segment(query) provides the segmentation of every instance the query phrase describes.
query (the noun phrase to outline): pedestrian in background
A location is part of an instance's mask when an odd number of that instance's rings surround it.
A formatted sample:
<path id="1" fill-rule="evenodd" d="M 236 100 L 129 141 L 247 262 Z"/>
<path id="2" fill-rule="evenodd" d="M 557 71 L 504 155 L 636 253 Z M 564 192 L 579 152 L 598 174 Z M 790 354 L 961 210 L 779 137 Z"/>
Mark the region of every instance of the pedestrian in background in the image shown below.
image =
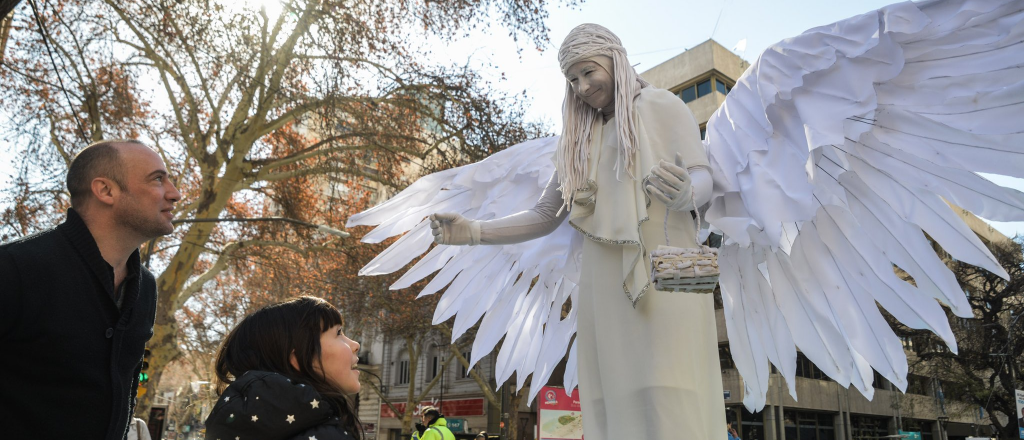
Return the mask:
<path id="1" fill-rule="evenodd" d="M 81 438 L 119 440 L 124 439 L 132 418 L 145 345 L 153 334 L 157 297 L 155 278 L 141 263 L 139 248 L 142 243 L 173 232 L 172 211 L 181 196 L 172 182 L 164 162 L 154 150 L 136 140 L 108 140 L 88 145 L 71 161 L 66 179 L 71 205 L 65 221 L 55 228 L 0 246 L 0 348 L 4 361 L 0 363 L 0 375 L 5 383 L 0 388 L 0 422 L 6 438 Z M 54 414 L 60 414 L 60 423 L 54 423 Z"/>
<path id="2" fill-rule="evenodd" d="M 449 430 L 445 419 L 438 409 L 431 407 L 423 409 L 422 416 L 427 429 L 421 437 L 421 440 L 455 440 L 454 434 Z"/>
<path id="3" fill-rule="evenodd" d="M 125 440 L 153 440 L 149 432 L 146 422 L 140 418 L 134 418 L 133 422 L 129 424 L 129 429 Z"/>
<path id="4" fill-rule="evenodd" d="M 727 424 L 727 429 L 728 439 L 726 440 L 741 440 L 737 432 L 733 426 L 731 422 L 730 422 L 728 423 Z"/>
<path id="5" fill-rule="evenodd" d="M 427 428 L 427 424 L 425 416 L 425 411 L 434 408 L 431 406 L 427 406 L 420 410 L 419 420 L 414 426 L 414 430 L 412 434 L 411 440 L 421 440 L 423 435 Z"/>
<path id="6" fill-rule="evenodd" d="M 320 298 L 306 296 L 265 307 L 244 318 L 226 337 L 218 353 L 215 367 L 218 380 L 226 387 L 206 421 L 207 439 L 290 440 L 358 440 L 362 438 L 359 422 L 349 396 L 359 392 L 358 352 L 360 345 L 343 334 L 343 316 L 334 306 Z"/>

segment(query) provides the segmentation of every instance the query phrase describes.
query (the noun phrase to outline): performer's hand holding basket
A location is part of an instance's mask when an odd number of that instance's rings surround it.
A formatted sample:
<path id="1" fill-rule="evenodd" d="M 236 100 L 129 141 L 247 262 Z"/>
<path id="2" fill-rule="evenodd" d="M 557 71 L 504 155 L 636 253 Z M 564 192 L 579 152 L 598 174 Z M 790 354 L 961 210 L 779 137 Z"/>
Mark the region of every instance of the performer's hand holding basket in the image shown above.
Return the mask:
<path id="1" fill-rule="evenodd" d="M 659 246 L 657 250 L 651 251 L 652 269 L 652 280 L 657 290 L 666 291 L 678 291 L 696 293 L 712 293 L 719 279 L 718 250 L 707 246 L 701 246 L 697 248 L 682 248 L 667 246 Z"/>
<path id="2" fill-rule="evenodd" d="M 700 244 L 699 233 L 701 226 L 701 218 L 699 210 L 695 210 L 695 235 L 694 242 L 699 244 L 696 248 L 683 248 L 670 246 L 667 222 L 669 218 L 667 210 L 664 224 L 666 245 L 661 245 L 655 250 L 650 253 L 652 265 L 651 280 L 657 290 L 666 291 L 700 293 L 712 293 L 719 280 L 720 273 L 718 263 L 718 249 Z"/>
<path id="3" fill-rule="evenodd" d="M 712 293 L 719 279 L 718 249 L 700 244 L 699 233 L 702 221 L 699 210 L 694 209 L 695 231 L 694 242 L 699 247 L 689 248 L 671 247 L 668 230 L 669 212 L 677 209 L 676 205 L 681 199 L 674 201 L 665 199 L 663 189 L 659 199 L 666 202 L 666 210 L 664 222 L 665 244 L 650 253 L 652 265 L 651 281 L 657 290 L 666 291 L 700 293 Z M 649 175 L 642 184 L 646 191 L 650 183 L 652 188 L 658 185 L 673 187 L 662 178 L 655 182 Z M 696 198 L 695 189 L 690 185 L 688 193 L 690 197 L 680 206 L 692 206 Z M 678 173 L 686 174 L 681 158 L 677 155 L 676 166 Z M 675 175 L 677 185 L 681 182 L 688 181 L 688 177 Z M 674 187 L 677 196 L 685 191 Z M 652 168 L 652 174 L 657 172 Z"/>

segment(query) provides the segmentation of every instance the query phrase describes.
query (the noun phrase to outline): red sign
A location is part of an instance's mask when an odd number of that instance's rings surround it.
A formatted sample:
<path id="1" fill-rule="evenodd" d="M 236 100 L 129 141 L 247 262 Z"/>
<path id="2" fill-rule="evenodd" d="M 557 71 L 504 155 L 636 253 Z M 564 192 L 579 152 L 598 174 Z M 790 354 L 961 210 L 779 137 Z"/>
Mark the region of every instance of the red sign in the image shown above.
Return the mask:
<path id="1" fill-rule="evenodd" d="M 565 393 L 564 388 L 558 387 L 545 387 L 541 389 L 539 396 L 540 409 L 549 410 L 575 411 L 580 412 L 581 408 L 578 388 L 573 390 L 570 396 Z"/>
<path id="2" fill-rule="evenodd" d="M 414 410 L 413 414 L 418 416 L 421 409 L 427 406 L 433 406 L 438 408 L 445 417 L 470 416 L 484 415 L 484 398 L 472 399 L 446 400 L 442 402 L 432 401 L 422 401 Z M 395 414 L 388 405 L 382 403 L 380 413 L 381 418 L 396 418 Z M 403 412 L 405 411 L 405 403 L 393 404 L 397 410 Z"/>

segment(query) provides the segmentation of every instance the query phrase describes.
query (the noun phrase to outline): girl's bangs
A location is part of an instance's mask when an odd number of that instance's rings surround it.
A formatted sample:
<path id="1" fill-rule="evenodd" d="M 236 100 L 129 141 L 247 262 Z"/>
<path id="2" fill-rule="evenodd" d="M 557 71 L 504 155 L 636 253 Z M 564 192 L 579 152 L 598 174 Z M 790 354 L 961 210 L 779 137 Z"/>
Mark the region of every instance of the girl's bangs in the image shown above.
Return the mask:
<path id="1" fill-rule="evenodd" d="M 315 320 L 320 323 L 320 332 L 322 333 L 338 325 L 343 325 L 344 323 L 343 318 L 339 311 L 329 303 L 326 301 L 321 300 L 313 312 Z"/>

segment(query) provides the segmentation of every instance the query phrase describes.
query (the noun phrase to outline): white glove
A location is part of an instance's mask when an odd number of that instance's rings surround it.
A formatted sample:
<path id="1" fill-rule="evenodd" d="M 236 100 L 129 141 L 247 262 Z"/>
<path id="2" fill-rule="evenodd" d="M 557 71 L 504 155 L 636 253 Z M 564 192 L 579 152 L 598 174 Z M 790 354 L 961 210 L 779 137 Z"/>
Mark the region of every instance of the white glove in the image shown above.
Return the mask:
<path id="1" fill-rule="evenodd" d="M 656 166 L 652 167 L 650 175 L 644 179 L 644 189 L 646 194 L 661 201 L 672 211 L 688 212 L 694 210 L 693 193 L 690 176 L 680 153 L 676 153 L 674 165 L 663 160 Z"/>
<path id="2" fill-rule="evenodd" d="M 480 244 L 480 226 L 479 221 L 474 220 L 470 220 L 457 213 L 436 213 L 429 216 L 431 231 L 434 237 L 434 241 L 439 244 L 452 245 L 476 245 Z"/>

